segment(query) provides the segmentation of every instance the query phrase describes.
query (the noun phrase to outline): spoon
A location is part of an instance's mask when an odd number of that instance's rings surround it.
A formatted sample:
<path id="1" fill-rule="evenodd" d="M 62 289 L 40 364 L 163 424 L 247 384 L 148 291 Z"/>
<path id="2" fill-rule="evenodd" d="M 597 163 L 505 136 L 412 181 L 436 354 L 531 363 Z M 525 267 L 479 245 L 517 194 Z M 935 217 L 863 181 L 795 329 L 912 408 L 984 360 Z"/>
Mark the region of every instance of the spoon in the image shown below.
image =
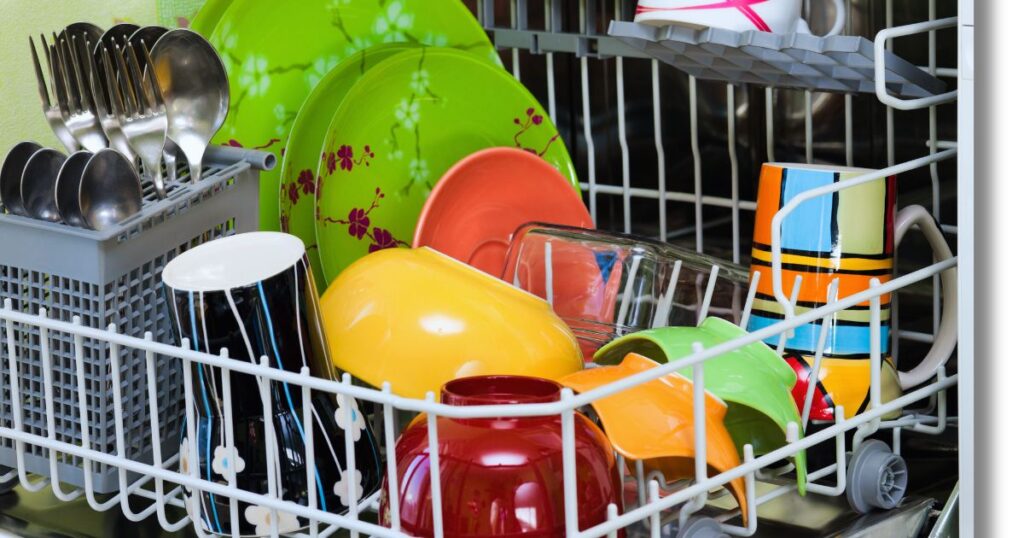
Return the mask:
<path id="1" fill-rule="evenodd" d="M 70 36 L 75 36 L 80 38 L 83 36 L 93 43 L 98 43 L 102 37 L 104 33 L 102 29 L 94 24 L 86 22 L 77 22 L 68 25 L 60 34 L 59 39 L 70 41 Z"/>
<path id="2" fill-rule="evenodd" d="M 65 224 L 78 227 L 86 227 L 79 203 L 78 195 L 83 173 L 87 164 L 94 154 L 85 150 L 81 150 L 70 155 L 64 163 L 58 174 L 55 189 L 55 203 L 58 213 Z"/>
<path id="3" fill-rule="evenodd" d="M 56 207 L 54 191 L 57 178 L 61 168 L 67 157 L 59 151 L 49 148 L 42 148 L 34 153 L 27 162 L 21 178 L 21 195 L 22 203 L 28 215 L 38 219 L 53 222 L 60 222 L 60 215 Z"/>
<path id="4" fill-rule="evenodd" d="M 87 227 L 96 230 L 102 230 L 114 226 L 140 211 L 142 206 L 142 197 L 141 180 L 133 164 L 115 150 L 105 149 L 96 153 L 86 164 L 81 181 L 78 198 L 83 219 Z"/>
<path id="5" fill-rule="evenodd" d="M 229 86 L 224 65 L 214 49 L 207 40 L 197 33 L 184 29 L 169 30 L 158 40 L 151 52 L 153 66 L 166 109 L 168 124 L 167 136 L 180 148 L 189 164 L 192 183 L 199 182 L 202 174 L 202 158 L 208 145 L 225 120 L 229 104 Z"/>
<path id="6" fill-rule="evenodd" d="M 0 201 L 10 213 L 23 216 L 28 216 L 21 199 L 21 178 L 29 158 L 36 152 L 42 148 L 38 143 L 25 141 L 16 144 L 8 153 L 0 170 Z"/>

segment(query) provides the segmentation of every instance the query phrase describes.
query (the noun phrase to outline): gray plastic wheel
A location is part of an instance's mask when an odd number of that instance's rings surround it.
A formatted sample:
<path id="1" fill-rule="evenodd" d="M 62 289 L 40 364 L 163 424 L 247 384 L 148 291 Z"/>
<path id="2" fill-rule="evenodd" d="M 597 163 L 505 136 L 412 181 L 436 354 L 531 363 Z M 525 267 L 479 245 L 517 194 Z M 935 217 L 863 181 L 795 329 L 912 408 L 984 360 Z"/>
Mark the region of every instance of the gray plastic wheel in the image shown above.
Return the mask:
<path id="1" fill-rule="evenodd" d="M 876 508 L 887 510 L 894 508 L 898 505 L 906 493 L 908 478 L 907 467 L 903 458 L 893 453 L 887 444 L 878 440 L 870 440 L 861 444 L 850 459 L 847 471 L 847 498 L 852 508 L 860 513 L 866 513 Z"/>
<path id="2" fill-rule="evenodd" d="M 699 516 L 689 518 L 679 531 L 675 538 L 728 538 L 728 536 L 722 529 L 721 525 L 718 521 L 708 517 Z"/>

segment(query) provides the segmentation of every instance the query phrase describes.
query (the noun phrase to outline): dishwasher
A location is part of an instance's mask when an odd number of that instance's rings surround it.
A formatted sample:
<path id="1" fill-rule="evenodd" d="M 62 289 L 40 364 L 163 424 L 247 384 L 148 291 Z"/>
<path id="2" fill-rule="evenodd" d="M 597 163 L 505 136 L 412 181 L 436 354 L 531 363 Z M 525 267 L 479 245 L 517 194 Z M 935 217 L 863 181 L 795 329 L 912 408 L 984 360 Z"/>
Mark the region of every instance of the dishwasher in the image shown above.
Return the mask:
<path id="1" fill-rule="evenodd" d="M 650 238 L 744 267 L 752 264 L 762 162 L 865 168 L 874 180 L 889 177 L 900 206 L 923 205 L 952 249 L 952 258 L 933 258 L 926 235 L 910 230 L 895 257 L 895 277 L 863 294 L 865 327 L 881 324 L 877 297 L 892 293 L 891 354 L 903 372 L 917 366 L 941 337 L 944 306 L 955 312 L 955 352 L 938 372 L 885 405 L 871 387 L 874 404 L 829 421 L 807 420 L 803 438 L 788 433 L 782 447 L 767 453 L 741 452 L 742 464 L 728 472 L 708 475 L 707 437 L 697 435 L 696 478 L 668 486 L 643 470 L 643 463 L 616 458 L 626 497 L 621 507 L 610 505 L 603 523 L 587 529 L 573 525 L 579 507 L 566 474 L 566 536 L 971 536 L 974 528 L 974 429 L 969 418 L 974 410 L 973 295 L 974 268 L 973 81 L 973 2 L 969 0 L 846 0 L 837 35 L 823 37 L 837 19 L 836 3 L 798 0 L 811 33 L 804 39 L 758 43 L 737 32 L 647 26 L 633 22 L 638 3 L 631 0 L 464 0 L 486 32 L 506 69 L 538 98 L 563 138 L 579 173 L 582 196 L 598 229 Z M 142 454 L 132 448 L 149 436 L 163 439 L 157 415 L 198 405 L 184 388 L 185 402 L 145 406 L 122 399 L 121 388 L 137 382 L 155 398 L 160 383 L 193 383 L 157 365 L 203 364 L 224 374 L 255 376 L 354 398 L 373 411 L 366 417 L 386 463 L 395 458 L 396 421 L 426 417 L 431 437 L 430 476 L 436 477 L 437 421 L 453 411 L 432 402 L 401 397 L 351 380 L 316 384 L 308 376 L 284 375 L 264 364 L 241 370 L 224 357 L 129 336 L 89 320 L 60 320 L 20 305 L 46 302 L 19 284 L 36 277 L 4 268 L 0 276 L 3 399 L 0 444 L 8 453 L 0 498 L 0 535 L 41 537 L 172 536 L 209 535 L 189 519 L 192 487 L 274 510 L 307 518 L 316 523 L 293 536 L 403 536 L 397 522 L 379 526 L 377 512 L 398 503 L 397 491 L 383 489 L 341 516 L 311 505 L 302 506 L 179 472 L 178 444 Z M 117 362 L 93 395 L 76 381 L 103 379 L 104 370 L 82 369 L 83 346 L 114 357 L 126 350 L 141 364 L 122 379 Z M 158 305 L 128 304 L 136 281 L 97 300 L 97 309 L 139 310 L 141 316 L 168 316 Z M 776 336 L 806 323 L 823 325 L 835 305 L 827 304 L 780 316 L 789 326 L 769 326 Z M 240 164 L 222 169 L 219 186 L 194 194 L 196 200 L 210 198 L 252 179 L 253 169 Z M 78 488 L 43 478 L 61 471 L 87 477 L 101 464 L 111 479 L 95 493 L 93 480 Z M 87 404 L 113 416 L 111 432 L 90 439 L 74 421 L 95 418 L 84 411 Z M 594 398 L 564 398 L 547 404 L 551 415 L 587 411 Z M 18 367 L 14 339 L 31 339 L 30 351 L 44 356 L 42 366 Z M 800 494 L 787 457 L 807 450 L 806 493 Z M 857 496 L 894 495 L 888 509 L 855 509 Z M 50 373 L 50 342 L 79 359 Z M 736 478 L 745 478 L 746 516 L 724 486 Z M 716 350 L 695 349 L 689 365 L 715 358 Z M 748 10 L 757 0 L 724 0 L 731 9 Z M 956 268 L 955 290 L 941 283 L 944 271 Z M 735 300 L 746 322 L 752 294 Z M 783 255 L 764 245 L 769 268 Z M 715 292 L 713 275 L 694 303 Z M 213 222 L 203 234 L 227 234 Z M 734 340 L 716 351 L 723 354 L 739 346 Z M 83 296 L 97 292 L 77 289 L 60 293 Z M 56 432 L 79 429 L 69 440 Z M 444 534 L 436 516 L 433 535 Z M 873 468 L 875 455 L 887 461 Z M 156 277 L 144 271 L 138 281 Z"/>

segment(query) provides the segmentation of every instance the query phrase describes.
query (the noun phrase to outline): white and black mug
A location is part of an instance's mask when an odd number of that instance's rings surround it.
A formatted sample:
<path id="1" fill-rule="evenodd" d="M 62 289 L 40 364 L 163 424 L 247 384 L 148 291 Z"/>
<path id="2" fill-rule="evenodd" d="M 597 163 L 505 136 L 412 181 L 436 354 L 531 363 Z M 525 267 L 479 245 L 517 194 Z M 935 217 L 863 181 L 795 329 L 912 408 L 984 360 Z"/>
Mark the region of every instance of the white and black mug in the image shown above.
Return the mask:
<path id="1" fill-rule="evenodd" d="M 356 400 L 312 390 L 313 439 L 305 440 L 301 387 L 281 382 L 271 382 L 269 392 L 273 438 L 266 442 L 263 404 L 259 377 L 233 372 L 230 377 L 232 423 L 235 451 L 226 447 L 222 376 L 219 368 L 192 363 L 195 424 L 194 443 L 187 430 L 182 434 L 181 469 L 187 475 L 195 464 L 202 479 L 226 484 L 233 467 L 238 488 L 304 505 L 308 504 L 307 464 L 314 467 L 316 508 L 329 513 L 342 513 L 377 490 L 382 478 L 380 455 Z M 336 381 L 337 376 L 325 342 L 316 289 L 301 240 L 284 233 L 256 232 L 231 236 L 200 245 L 176 257 L 163 269 L 163 280 L 178 335 L 195 351 L 217 354 L 224 348 L 232 358 L 257 363 L 265 355 L 273 368 L 299 373 L 306 366 L 312 375 Z M 232 535 L 229 498 L 192 490 L 185 501 L 196 526 L 209 534 Z M 239 533 L 243 536 L 270 535 L 272 515 L 268 508 L 240 503 Z M 349 499 L 345 430 L 353 431 L 357 487 L 354 499 Z M 297 532 L 308 526 L 308 521 L 285 512 L 277 512 L 279 533 Z M 313 442 L 314 462 L 305 461 L 305 442 Z M 268 443 L 274 471 L 273 481 L 267 476 Z"/>

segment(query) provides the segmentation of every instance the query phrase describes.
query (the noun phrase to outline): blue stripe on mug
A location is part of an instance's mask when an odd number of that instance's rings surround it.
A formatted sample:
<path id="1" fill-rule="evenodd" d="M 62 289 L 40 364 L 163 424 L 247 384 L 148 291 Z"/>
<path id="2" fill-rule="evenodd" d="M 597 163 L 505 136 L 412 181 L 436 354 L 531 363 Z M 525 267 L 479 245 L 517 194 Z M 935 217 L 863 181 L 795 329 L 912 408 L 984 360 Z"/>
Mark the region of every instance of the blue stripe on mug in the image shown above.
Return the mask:
<path id="1" fill-rule="evenodd" d="M 831 356 L 844 355 L 866 355 L 870 353 L 870 327 L 865 325 L 839 325 L 832 328 L 831 332 L 826 341 L 824 353 Z M 821 326 L 816 324 L 806 324 L 795 329 L 794 336 L 786 339 L 786 350 L 802 352 L 810 355 L 816 351 Z M 753 314 L 750 319 L 747 329 L 751 332 L 765 328 L 781 321 L 776 318 L 765 317 Z M 880 328 L 881 344 L 881 352 L 883 356 L 889 354 L 890 328 L 887 322 L 883 322 Z M 777 346 L 780 337 L 777 335 L 763 340 L 769 346 Z"/>
<path id="2" fill-rule="evenodd" d="M 781 231 L 783 248 L 826 253 L 833 251 L 836 232 L 835 227 L 836 223 L 835 216 L 837 205 L 836 195 L 812 198 L 799 205 L 784 222 Z M 783 171 L 782 190 L 782 205 L 788 203 L 798 195 L 812 189 L 832 184 L 836 179 L 836 173 L 829 171 L 788 168 Z"/>

